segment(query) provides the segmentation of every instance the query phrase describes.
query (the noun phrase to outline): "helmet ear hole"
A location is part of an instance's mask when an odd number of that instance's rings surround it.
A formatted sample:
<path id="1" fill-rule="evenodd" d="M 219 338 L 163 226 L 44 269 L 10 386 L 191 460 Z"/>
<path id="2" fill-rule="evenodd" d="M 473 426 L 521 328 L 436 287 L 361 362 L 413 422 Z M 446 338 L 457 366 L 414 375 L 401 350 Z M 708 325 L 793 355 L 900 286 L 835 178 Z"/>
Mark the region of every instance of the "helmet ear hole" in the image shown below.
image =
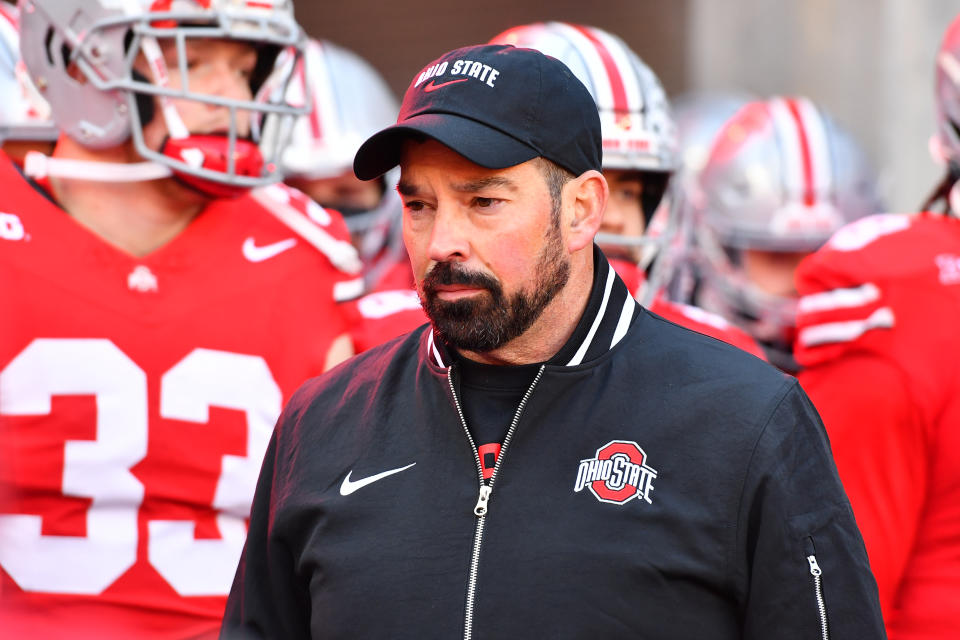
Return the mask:
<path id="1" fill-rule="evenodd" d="M 156 111 L 153 96 L 138 92 L 135 95 L 136 104 L 141 124 L 141 126 L 145 126 L 152 121 Z M 149 83 L 149 79 L 137 70 L 132 70 L 131 75 L 135 81 L 145 83 Z"/>
<path id="2" fill-rule="evenodd" d="M 54 55 L 52 49 L 52 43 L 54 36 L 54 31 L 52 27 L 47 29 L 47 31 L 44 40 L 44 51 L 46 55 L 47 61 L 50 66 L 54 66 L 55 64 Z"/>
<path id="3" fill-rule="evenodd" d="M 256 63 L 250 77 L 250 84 L 251 94 L 256 96 L 264 83 L 273 71 L 281 51 L 280 47 L 271 45 L 264 45 L 257 48 L 257 58 Z"/>
<path id="4" fill-rule="evenodd" d="M 645 228 L 650 228 L 652 219 L 657 209 L 665 194 L 671 173 L 669 172 L 643 172 L 643 190 L 640 197 L 645 224 Z"/>

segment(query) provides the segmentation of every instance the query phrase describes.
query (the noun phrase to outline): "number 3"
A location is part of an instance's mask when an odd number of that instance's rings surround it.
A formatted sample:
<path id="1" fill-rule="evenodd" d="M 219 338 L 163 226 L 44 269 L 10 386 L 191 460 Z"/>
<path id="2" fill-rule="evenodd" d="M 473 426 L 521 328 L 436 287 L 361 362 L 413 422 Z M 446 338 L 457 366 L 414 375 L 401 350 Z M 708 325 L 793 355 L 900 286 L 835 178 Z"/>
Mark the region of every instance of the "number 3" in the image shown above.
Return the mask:
<path id="1" fill-rule="evenodd" d="M 98 595 L 136 563 L 138 538 L 137 515 L 145 490 L 130 469 L 146 456 L 148 420 L 147 374 L 108 339 L 36 339 L 0 373 L 0 415 L 45 415 L 51 412 L 51 398 L 57 395 L 96 395 L 97 405 L 97 433 L 95 441 L 69 441 L 65 444 L 63 495 L 90 498 L 86 537 L 42 535 L 40 515 L 0 515 L 0 564 L 24 591 Z M 206 424 L 210 405 L 246 411 L 247 415 L 247 456 L 225 455 L 212 506 L 219 511 L 220 540 L 196 540 L 193 521 L 153 521 L 148 524 L 150 562 L 181 596 L 227 594 L 246 534 L 244 519 L 248 513 L 259 468 L 283 397 L 263 358 L 197 348 L 173 367 L 161 379 L 160 413 L 163 417 Z"/>

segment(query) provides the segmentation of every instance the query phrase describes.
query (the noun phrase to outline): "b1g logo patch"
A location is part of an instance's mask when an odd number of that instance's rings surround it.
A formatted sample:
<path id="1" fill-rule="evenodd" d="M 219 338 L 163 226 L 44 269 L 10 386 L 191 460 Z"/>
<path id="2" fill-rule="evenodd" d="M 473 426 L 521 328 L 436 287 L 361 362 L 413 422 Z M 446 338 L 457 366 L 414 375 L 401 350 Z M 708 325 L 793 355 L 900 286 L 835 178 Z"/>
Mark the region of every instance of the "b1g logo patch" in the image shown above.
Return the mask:
<path id="1" fill-rule="evenodd" d="M 574 491 L 579 492 L 587 487 L 599 501 L 623 505 L 638 496 L 651 505 L 650 492 L 654 489 L 653 480 L 657 478 L 657 471 L 646 464 L 647 456 L 636 442 L 614 440 L 598 449 L 594 458 L 582 460 L 579 465 Z"/>

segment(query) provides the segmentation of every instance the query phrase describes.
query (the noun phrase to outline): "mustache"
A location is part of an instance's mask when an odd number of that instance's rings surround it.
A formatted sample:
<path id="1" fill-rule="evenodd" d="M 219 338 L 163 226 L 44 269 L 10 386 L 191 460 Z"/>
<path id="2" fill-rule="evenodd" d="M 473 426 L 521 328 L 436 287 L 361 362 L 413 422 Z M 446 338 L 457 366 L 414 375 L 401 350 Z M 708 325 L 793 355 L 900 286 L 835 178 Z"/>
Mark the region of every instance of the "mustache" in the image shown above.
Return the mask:
<path id="1" fill-rule="evenodd" d="M 435 293 L 438 286 L 443 285 L 464 285 L 487 289 L 493 292 L 500 292 L 500 283 L 490 275 L 465 269 L 452 262 L 441 262 L 435 264 L 433 268 L 427 273 L 421 284 L 423 291 L 429 294 Z"/>

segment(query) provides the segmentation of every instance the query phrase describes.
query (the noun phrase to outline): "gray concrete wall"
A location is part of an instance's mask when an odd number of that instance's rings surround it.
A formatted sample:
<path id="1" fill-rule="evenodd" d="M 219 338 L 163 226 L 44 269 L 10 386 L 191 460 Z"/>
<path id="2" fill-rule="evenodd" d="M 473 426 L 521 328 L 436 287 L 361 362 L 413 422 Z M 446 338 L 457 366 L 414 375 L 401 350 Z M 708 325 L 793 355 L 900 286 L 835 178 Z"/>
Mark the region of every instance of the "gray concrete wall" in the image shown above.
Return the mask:
<path id="1" fill-rule="evenodd" d="M 945 28 L 960 9 L 957 0 L 689 0 L 688 12 L 686 89 L 691 90 L 746 90 L 763 96 L 782 93 L 807 95 L 829 111 L 862 141 L 879 172 L 888 207 L 893 210 L 912 210 L 918 207 L 942 173 L 931 159 L 926 144 L 936 125 L 933 96 L 934 58 Z"/>
<path id="2" fill-rule="evenodd" d="M 946 25 L 960 10 L 959 0 L 603 0 L 597 3 L 580 0 L 491 0 L 457 4 L 442 0 L 354 0 L 334 3 L 296 0 L 297 16 L 312 35 L 328 38 L 360 53 L 380 69 L 398 95 L 423 63 L 456 46 L 484 41 L 507 27 L 536 20 L 559 19 L 597 25 L 620 35 L 657 72 L 671 96 L 698 90 L 746 90 L 758 95 L 803 94 L 817 101 L 860 139 L 880 172 L 882 191 L 891 210 L 916 209 L 941 174 L 928 155 L 927 140 L 934 130 L 933 59 Z"/>

